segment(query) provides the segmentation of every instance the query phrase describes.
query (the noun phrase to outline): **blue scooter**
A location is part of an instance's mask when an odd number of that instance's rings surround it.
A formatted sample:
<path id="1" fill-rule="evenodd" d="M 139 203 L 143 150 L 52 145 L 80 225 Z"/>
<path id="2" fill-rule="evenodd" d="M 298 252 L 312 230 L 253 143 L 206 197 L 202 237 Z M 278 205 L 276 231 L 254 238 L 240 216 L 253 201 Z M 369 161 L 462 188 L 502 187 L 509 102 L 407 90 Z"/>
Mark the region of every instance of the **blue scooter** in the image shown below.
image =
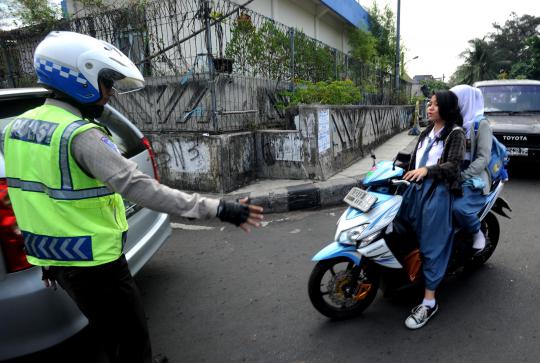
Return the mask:
<path id="1" fill-rule="evenodd" d="M 315 255 L 312 260 L 317 262 L 309 278 L 308 293 L 313 306 L 322 314 L 333 319 L 345 319 L 354 317 L 362 313 L 373 301 L 383 280 L 385 297 L 402 289 L 422 284 L 421 258 L 414 232 L 395 219 L 402 202 L 402 194 L 410 182 L 401 179 L 405 172 L 403 167 L 407 161 L 407 154 L 399 153 L 395 161 L 382 161 L 375 163 L 361 183 L 361 188 L 355 187 L 347 195 L 344 200 L 349 206 L 338 220 L 334 240 Z M 459 229 L 455 232 L 452 256 L 447 270 L 447 274 L 455 271 L 460 268 L 472 268 L 481 266 L 489 259 L 496 249 L 500 234 L 500 226 L 494 213 L 510 218 L 503 209 L 511 210 L 509 205 L 500 195 L 505 183 L 500 181 L 489 194 L 485 205 L 480 212 L 481 228 L 486 238 L 486 248 L 479 253 L 474 253 L 472 247 L 472 236 Z"/>

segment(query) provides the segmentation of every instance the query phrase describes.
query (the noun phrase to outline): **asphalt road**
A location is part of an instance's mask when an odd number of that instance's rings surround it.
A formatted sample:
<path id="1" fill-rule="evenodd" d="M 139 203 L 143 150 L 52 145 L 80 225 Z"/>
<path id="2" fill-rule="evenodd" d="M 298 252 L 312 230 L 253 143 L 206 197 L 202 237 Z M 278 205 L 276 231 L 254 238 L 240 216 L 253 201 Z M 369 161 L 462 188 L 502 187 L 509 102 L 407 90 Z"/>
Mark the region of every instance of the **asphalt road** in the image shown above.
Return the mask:
<path id="1" fill-rule="evenodd" d="M 514 176 L 502 194 L 513 206 L 512 221 L 500 217 L 501 237 L 497 251 L 484 267 L 470 275 L 454 277 L 444 282 L 439 295 L 440 309 L 438 315 L 419 331 L 407 331 L 403 323 L 411 307 L 419 302 L 415 296 L 389 300 L 379 295 L 361 317 L 349 321 L 331 322 L 312 307 L 307 296 L 307 281 L 313 265 L 310 258 L 333 237 L 335 224 L 343 208 L 269 215 L 265 227 L 248 234 L 226 224 L 178 221 L 172 237 L 135 279 L 142 292 L 155 352 L 168 356 L 170 362 L 419 362 L 538 362 L 540 353 L 540 315 L 537 311 L 540 298 L 540 204 L 540 177 L 523 170 Z M 65 352 L 79 352 L 85 345 L 88 333 L 84 332 L 60 346 L 36 356 L 28 362 L 54 361 Z M 192 231 L 193 225 L 209 227 Z"/>
<path id="2" fill-rule="evenodd" d="M 176 229 L 171 239 L 136 279 L 143 292 L 155 351 L 167 355 L 172 362 L 220 362 L 235 361 L 277 362 L 440 361 L 449 362 L 462 361 L 479 362 L 538 361 L 540 352 L 540 315 L 537 311 L 540 298 L 540 243 L 540 205 L 539 178 L 523 172 L 509 183 L 503 194 L 514 208 L 513 220 L 500 219 L 502 233 L 498 250 L 485 267 L 471 275 L 448 279 L 441 290 L 439 314 L 422 330 L 411 332 L 404 327 L 403 322 L 412 306 L 418 302 L 415 298 L 388 300 L 379 295 L 373 304 L 360 318 L 343 322 L 331 322 L 314 310 L 307 297 L 306 284 L 313 265 L 310 259 L 333 235 L 336 221 L 343 208 L 270 216 L 265 227 L 248 235 L 228 226 L 211 224 L 212 230 L 195 231 Z"/>

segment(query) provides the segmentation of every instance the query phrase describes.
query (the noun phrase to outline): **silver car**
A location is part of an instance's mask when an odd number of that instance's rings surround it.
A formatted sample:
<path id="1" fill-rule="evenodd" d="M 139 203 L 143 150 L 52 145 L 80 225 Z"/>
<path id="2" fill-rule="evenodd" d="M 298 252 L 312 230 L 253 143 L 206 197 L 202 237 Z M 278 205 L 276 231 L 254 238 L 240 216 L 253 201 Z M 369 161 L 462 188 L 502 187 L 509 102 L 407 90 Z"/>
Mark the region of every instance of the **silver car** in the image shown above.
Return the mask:
<path id="1" fill-rule="evenodd" d="M 5 176 L 4 159 L 0 149 L 0 361 L 32 353 L 52 346 L 72 336 L 87 325 L 87 320 L 65 292 L 60 288 L 56 291 L 45 288 L 41 280 L 41 269 L 28 265 L 23 250 L 23 242 L 18 230 L 9 201 Z M 171 234 L 169 215 L 150 210 L 125 201 L 129 227 L 126 244 L 124 251 L 131 271 L 134 275 L 143 267 L 163 244 Z M 138 129 L 114 108 L 107 106 L 100 121 L 107 126 L 113 135 L 113 140 L 125 156 L 136 162 L 142 172 L 158 177 L 156 164 L 152 150 L 148 141 Z M 28 88 L 26 89 L 0 89 L 0 131 L 14 118 L 27 110 L 42 104 L 48 91 L 41 88 Z"/>

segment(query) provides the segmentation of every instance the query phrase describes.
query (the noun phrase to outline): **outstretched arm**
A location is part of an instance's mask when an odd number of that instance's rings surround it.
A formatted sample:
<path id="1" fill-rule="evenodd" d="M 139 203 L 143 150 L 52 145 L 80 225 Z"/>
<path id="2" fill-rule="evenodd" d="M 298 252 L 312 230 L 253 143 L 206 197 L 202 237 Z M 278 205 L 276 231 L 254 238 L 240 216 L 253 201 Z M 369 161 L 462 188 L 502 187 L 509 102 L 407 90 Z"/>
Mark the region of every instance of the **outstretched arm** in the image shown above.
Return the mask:
<path id="1" fill-rule="evenodd" d="M 97 129 L 91 129 L 76 136 L 72 143 L 72 155 L 82 169 L 128 200 L 153 210 L 189 218 L 206 218 L 219 217 L 225 221 L 233 223 L 248 231 L 250 226 L 259 226 L 259 222 L 262 218 L 262 207 L 247 205 L 247 200 L 242 203 L 232 202 L 223 202 L 218 199 L 204 197 L 196 193 L 190 194 L 171 188 L 160 183 L 153 178 L 137 169 L 137 164 L 130 160 L 125 158 L 112 148 L 109 143 L 102 140 L 105 135 Z M 217 210 L 221 203 L 228 206 L 220 216 Z"/>

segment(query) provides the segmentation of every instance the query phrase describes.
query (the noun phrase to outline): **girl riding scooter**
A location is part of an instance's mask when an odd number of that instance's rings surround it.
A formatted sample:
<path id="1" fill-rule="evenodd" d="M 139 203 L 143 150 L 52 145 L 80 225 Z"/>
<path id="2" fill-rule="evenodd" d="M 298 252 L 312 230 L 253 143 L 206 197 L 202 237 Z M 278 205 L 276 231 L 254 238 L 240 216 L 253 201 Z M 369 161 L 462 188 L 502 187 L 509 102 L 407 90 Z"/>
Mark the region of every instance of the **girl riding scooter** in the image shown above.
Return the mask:
<path id="1" fill-rule="evenodd" d="M 423 260 L 422 266 L 425 284 L 425 290 L 423 302 L 415 307 L 404 323 L 408 329 L 418 329 L 425 325 L 438 310 L 438 304 L 435 297 L 435 291 L 445 274 L 451 253 L 453 236 L 452 209 L 453 193 L 459 190 L 459 178 L 460 168 L 465 152 L 465 134 L 461 126 L 463 121 L 458 104 L 458 97 L 452 91 L 439 91 L 432 96 L 428 112 L 429 119 L 433 121 L 420 135 L 407 172 L 403 179 L 422 183 L 412 183 L 403 195 L 403 202 L 397 217 L 415 230 Z"/>

